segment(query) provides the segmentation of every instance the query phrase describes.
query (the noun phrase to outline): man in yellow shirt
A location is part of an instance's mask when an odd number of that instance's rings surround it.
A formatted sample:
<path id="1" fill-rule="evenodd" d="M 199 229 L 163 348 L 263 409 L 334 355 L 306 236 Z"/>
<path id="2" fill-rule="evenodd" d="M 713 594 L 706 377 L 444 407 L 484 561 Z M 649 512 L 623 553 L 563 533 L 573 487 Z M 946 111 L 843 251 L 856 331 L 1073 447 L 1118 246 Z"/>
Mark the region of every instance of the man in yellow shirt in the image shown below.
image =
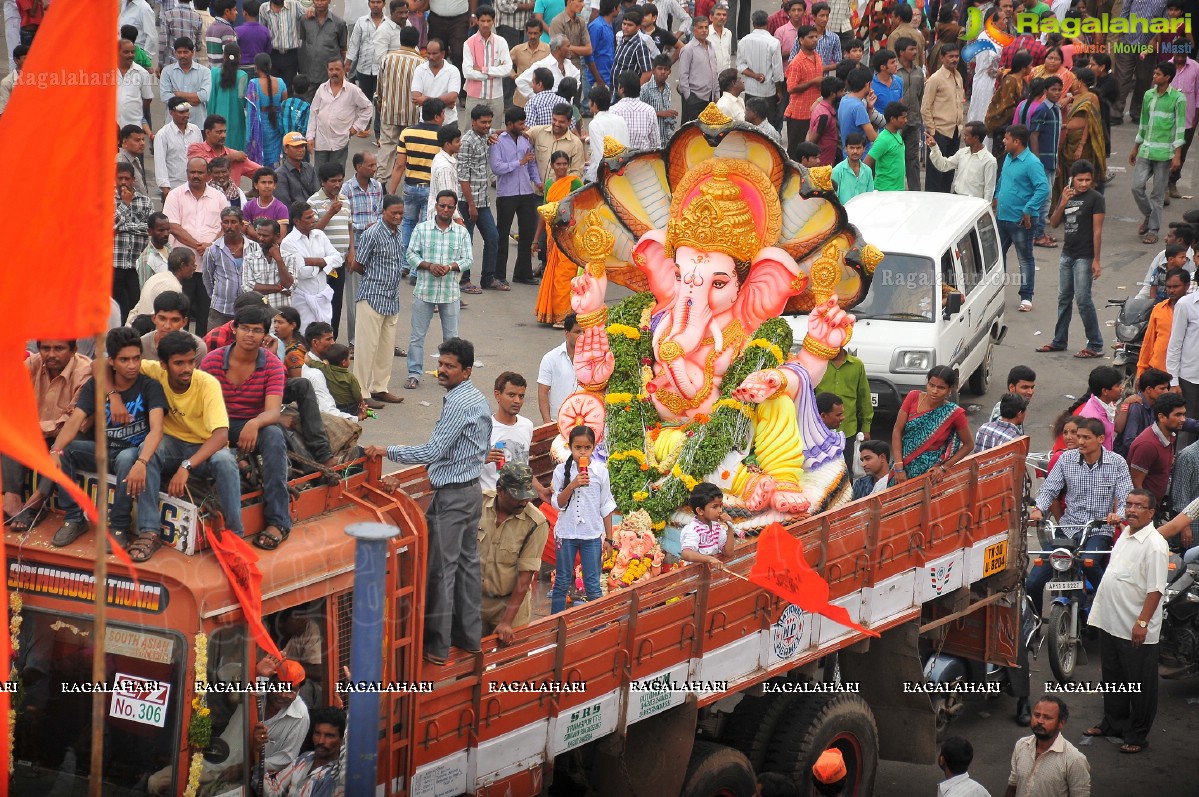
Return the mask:
<path id="1" fill-rule="evenodd" d="M 163 473 L 173 473 L 166 492 L 175 497 L 183 496 L 191 475 L 210 478 L 215 482 L 217 496 L 227 529 L 239 535 L 243 533 L 241 513 L 241 483 L 235 454 L 228 447 L 229 421 L 220 384 L 215 377 L 196 368 L 197 345 L 193 337 L 182 330 L 166 334 L 158 345 L 159 361 L 142 361 L 141 372 L 161 382 L 167 399 L 168 411 L 164 420 L 164 435 L 147 471 L 145 488 L 151 495 L 157 495 Z M 156 539 L 139 537 L 130 548 L 131 558 L 136 562 L 149 558 L 161 543 Z"/>
<path id="2" fill-rule="evenodd" d="M 1190 286 L 1191 278 L 1189 273 L 1185 268 L 1173 267 L 1166 274 L 1166 301 L 1159 302 L 1152 310 L 1141 348 L 1137 368 L 1138 377 L 1151 367 L 1165 371 L 1167 351 L 1171 334 L 1175 305 L 1187 292 Z M 1171 264 L 1169 249 L 1174 248 L 1181 250 L 1184 261 L 1186 253 L 1185 247 L 1171 245 L 1167 250 L 1167 265 Z"/>

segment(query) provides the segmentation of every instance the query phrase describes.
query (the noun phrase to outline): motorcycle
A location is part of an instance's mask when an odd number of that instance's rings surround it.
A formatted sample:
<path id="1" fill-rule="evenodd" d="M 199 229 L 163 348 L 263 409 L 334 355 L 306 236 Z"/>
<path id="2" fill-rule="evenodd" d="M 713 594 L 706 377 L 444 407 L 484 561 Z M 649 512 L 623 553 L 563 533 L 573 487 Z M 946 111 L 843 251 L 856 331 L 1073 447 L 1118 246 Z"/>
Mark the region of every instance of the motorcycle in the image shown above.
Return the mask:
<path id="1" fill-rule="evenodd" d="M 1184 566 L 1179 555 L 1171 555 L 1169 579 L 1163 596 L 1164 608 L 1160 638 L 1159 671 L 1162 678 L 1175 679 L 1185 679 L 1199 676 L 1199 562 Z"/>
<path id="2" fill-rule="evenodd" d="M 1029 552 L 1037 566 L 1047 561 L 1054 572 L 1046 587 L 1054 595 L 1044 625 L 1046 632 L 1040 642 L 1048 642 L 1049 665 L 1059 683 L 1066 683 L 1071 680 L 1080 652 L 1085 657 L 1081 642 L 1081 633 L 1093 594 L 1098 585 L 1088 585 L 1083 569 L 1084 563 L 1091 567 L 1095 558 L 1109 555 L 1110 551 L 1084 551 L 1083 547 L 1093 531 L 1106 525 L 1103 521 L 1093 521 L 1082 526 L 1059 526 L 1047 519 L 1038 524 L 1038 536 L 1043 550 Z M 1059 529 L 1082 528 L 1078 541 L 1065 534 L 1059 534 Z M 1030 653 L 1035 657 L 1039 652 L 1039 644 L 1035 647 L 1030 646 Z"/>
<path id="3" fill-rule="evenodd" d="M 1151 297 L 1143 298 L 1135 295 L 1125 299 L 1109 299 L 1106 307 L 1120 307 L 1115 327 L 1117 343 L 1113 344 L 1115 350 L 1114 365 L 1125 373 L 1126 392 L 1135 392 L 1135 385 L 1137 366 L 1144 337 L 1152 310 L 1156 303 L 1153 297 L 1155 290 L 1151 290 Z"/>

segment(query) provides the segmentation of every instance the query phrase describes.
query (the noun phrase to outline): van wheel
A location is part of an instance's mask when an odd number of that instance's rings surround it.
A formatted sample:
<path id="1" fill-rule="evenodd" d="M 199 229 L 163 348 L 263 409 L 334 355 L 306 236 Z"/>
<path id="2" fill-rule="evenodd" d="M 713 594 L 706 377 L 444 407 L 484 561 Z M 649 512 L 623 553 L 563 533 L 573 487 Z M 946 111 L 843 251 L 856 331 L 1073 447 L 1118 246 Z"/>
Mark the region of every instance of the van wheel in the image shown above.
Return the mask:
<path id="1" fill-rule="evenodd" d="M 753 797 L 756 791 L 756 777 L 748 759 L 736 750 L 716 743 L 695 741 L 680 797 Z"/>
<path id="2" fill-rule="evenodd" d="M 873 715 L 867 703 L 857 694 L 807 694 L 792 704 L 789 715 L 772 738 L 764 770 L 782 773 L 797 783 L 802 794 L 808 794 L 812 787 L 811 768 L 826 749 L 836 747 L 843 755 L 848 772 L 843 797 L 867 797 L 873 793 L 878 760 L 878 731 Z"/>
<path id="3" fill-rule="evenodd" d="M 749 760 L 755 771 L 762 769 L 770 741 L 781 720 L 794 700 L 794 694 L 783 693 L 755 697 L 745 696 L 736 706 L 721 731 L 721 741 L 744 754 Z"/>
<path id="4" fill-rule="evenodd" d="M 970 392 L 977 396 L 985 395 L 990 383 L 994 364 L 994 344 L 988 341 L 986 353 L 982 362 L 969 379 L 969 386 Z"/>

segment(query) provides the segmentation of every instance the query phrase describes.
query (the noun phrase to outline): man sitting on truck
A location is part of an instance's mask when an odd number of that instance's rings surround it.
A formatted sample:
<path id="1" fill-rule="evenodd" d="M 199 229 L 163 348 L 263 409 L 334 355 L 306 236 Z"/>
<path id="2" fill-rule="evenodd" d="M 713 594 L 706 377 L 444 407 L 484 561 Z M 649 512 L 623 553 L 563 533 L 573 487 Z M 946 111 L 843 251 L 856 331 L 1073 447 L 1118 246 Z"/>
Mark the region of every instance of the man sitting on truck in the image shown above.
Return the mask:
<path id="1" fill-rule="evenodd" d="M 171 496 L 179 497 L 183 495 L 192 474 L 215 480 L 217 498 L 228 531 L 242 535 L 240 475 L 235 457 L 227 447 L 229 436 L 229 421 L 219 384 L 213 376 L 195 369 L 197 345 L 193 335 L 180 330 L 166 334 L 158 345 L 160 361 L 142 360 L 141 372 L 159 381 L 166 395 L 168 409 L 164 421 L 164 437 L 147 470 L 145 490 L 157 496 L 163 472 L 174 473 L 166 489 Z M 160 536 L 140 535 L 129 554 L 135 562 L 147 560 L 161 544 Z"/>
<path id="2" fill-rule="evenodd" d="M 884 441 L 878 440 L 866 440 L 860 444 L 860 463 L 866 475 L 853 482 L 852 500 L 857 500 L 866 496 L 881 492 L 887 487 L 889 481 L 892 451 L 890 445 Z"/>
<path id="3" fill-rule="evenodd" d="M 119 400 L 129 418 L 123 423 L 116 423 L 112 413 L 108 411 L 106 434 L 109 465 L 117 480 L 109 522 L 114 535 L 127 534 L 131 526 L 133 502 L 138 501 L 137 518 L 143 534 L 158 533 L 160 525 L 158 494 L 145 491 L 146 472 L 162 438 L 166 399 L 160 384 L 140 372 L 142 346 L 140 338 L 130 327 L 118 327 L 107 332 L 106 343 L 112 390 L 108 395 L 107 404 Z M 95 412 L 96 381 L 93 377 L 82 386 L 75 409 L 52 444 L 50 453 L 67 475 L 75 480 L 78 470 L 96 470 L 96 445 L 94 440 L 78 436 L 82 426 Z M 83 511 L 65 490 L 59 490 L 58 499 L 66 515 L 65 521 L 51 541 L 58 548 L 69 545 L 89 529 Z"/>
<path id="4" fill-rule="evenodd" d="M 151 319 L 155 329 L 141 337 L 142 353 L 142 360 L 159 360 L 158 347 L 165 335 L 178 330 L 185 330 L 190 320 L 191 303 L 185 293 L 174 291 L 164 291 L 153 299 L 153 313 Z M 207 348 L 202 339 L 187 331 L 196 343 L 198 360 L 207 354 Z"/>
<path id="5" fill-rule="evenodd" d="M 1007 377 L 1007 393 L 1019 395 L 1025 400 L 1026 404 L 1030 404 L 1035 392 L 1036 374 L 1034 370 L 1025 365 L 1017 365 L 1010 370 Z M 997 401 L 993 407 L 989 420 L 996 421 L 1000 419 L 1000 401 Z M 1021 434 L 1025 433 L 1021 423 Z"/>
<path id="6" fill-rule="evenodd" d="M 977 431 L 975 439 L 975 451 L 978 452 L 997 447 L 1023 436 L 1023 428 L 1027 407 L 1027 403 L 1023 397 L 1009 392 L 1000 398 L 1000 418 L 983 424 Z"/>

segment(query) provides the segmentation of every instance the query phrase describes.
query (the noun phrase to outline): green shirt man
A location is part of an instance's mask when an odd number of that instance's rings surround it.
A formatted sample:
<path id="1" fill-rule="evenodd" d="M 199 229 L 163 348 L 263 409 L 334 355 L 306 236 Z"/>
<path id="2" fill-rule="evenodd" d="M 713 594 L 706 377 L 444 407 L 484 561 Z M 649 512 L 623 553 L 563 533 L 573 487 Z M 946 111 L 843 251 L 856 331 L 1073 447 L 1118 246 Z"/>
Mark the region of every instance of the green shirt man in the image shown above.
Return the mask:
<path id="1" fill-rule="evenodd" d="M 870 435 L 874 411 L 870 388 L 863 362 L 858 358 L 849 354 L 842 348 L 837 357 L 830 361 L 824 376 L 816 389 L 816 393 L 830 392 L 842 399 L 844 406 L 844 418 L 838 428 L 850 440 L 860 432 Z"/>
<path id="2" fill-rule="evenodd" d="M 907 125 L 908 113 L 907 107 L 902 102 L 893 102 L 886 107 L 884 114 L 887 121 L 886 127 L 880 133 L 863 161 L 874 170 L 875 189 L 881 191 L 904 191 L 906 182 L 906 152 L 901 130 Z"/>

